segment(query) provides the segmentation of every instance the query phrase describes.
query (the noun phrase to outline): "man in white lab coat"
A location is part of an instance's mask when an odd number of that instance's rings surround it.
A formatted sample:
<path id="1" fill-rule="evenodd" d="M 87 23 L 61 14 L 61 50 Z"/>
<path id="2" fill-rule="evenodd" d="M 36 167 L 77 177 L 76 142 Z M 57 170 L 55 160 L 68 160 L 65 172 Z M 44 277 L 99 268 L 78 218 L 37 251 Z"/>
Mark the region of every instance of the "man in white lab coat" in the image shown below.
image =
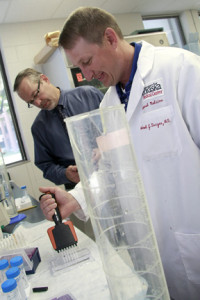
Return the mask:
<path id="1" fill-rule="evenodd" d="M 124 40 L 120 30 L 111 15 L 99 9 L 91 8 L 79 8 L 68 17 L 60 36 L 60 44 L 72 62 L 81 68 L 87 80 L 97 78 L 106 86 L 111 86 L 107 92 L 101 104 L 102 107 L 124 103 L 128 122 L 130 126 L 133 143 L 139 168 L 141 172 L 162 261 L 170 294 L 174 300 L 200 300 L 200 219 L 199 215 L 200 187 L 200 57 L 186 50 L 173 48 L 155 47 L 145 42 L 130 45 Z M 50 191 L 55 193 L 63 216 L 67 216 L 73 212 L 81 218 L 87 218 L 87 207 L 79 184 L 70 194 L 54 188 L 40 188 L 42 192 Z M 56 205 L 50 196 L 44 196 L 41 202 L 41 207 L 47 219 L 51 219 Z"/>

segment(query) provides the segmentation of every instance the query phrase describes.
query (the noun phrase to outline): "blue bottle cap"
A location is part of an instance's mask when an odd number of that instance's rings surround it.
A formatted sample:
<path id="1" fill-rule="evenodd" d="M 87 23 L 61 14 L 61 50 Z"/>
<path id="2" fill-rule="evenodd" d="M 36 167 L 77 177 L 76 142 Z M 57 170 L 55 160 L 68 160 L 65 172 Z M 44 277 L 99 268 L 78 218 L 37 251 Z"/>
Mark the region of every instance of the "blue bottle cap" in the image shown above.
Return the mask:
<path id="1" fill-rule="evenodd" d="M 21 185 L 21 189 L 26 189 L 26 185 L 22 186 Z"/>
<path id="2" fill-rule="evenodd" d="M 0 270 L 2 270 L 8 267 L 9 265 L 8 260 L 6 259 L 1 259 L 0 262 Z"/>
<path id="3" fill-rule="evenodd" d="M 17 277 L 20 273 L 20 269 L 17 267 L 12 267 L 6 271 L 6 275 L 8 279 L 11 279 Z"/>
<path id="4" fill-rule="evenodd" d="M 13 290 L 17 287 L 17 284 L 15 279 L 9 279 L 5 281 L 4 281 L 1 286 L 3 292 L 6 293 L 7 293 Z"/>
<path id="5" fill-rule="evenodd" d="M 21 266 L 19 265 L 23 264 L 23 260 L 22 256 L 16 256 L 12 258 L 11 257 L 10 264 L 12 267 Z"/>

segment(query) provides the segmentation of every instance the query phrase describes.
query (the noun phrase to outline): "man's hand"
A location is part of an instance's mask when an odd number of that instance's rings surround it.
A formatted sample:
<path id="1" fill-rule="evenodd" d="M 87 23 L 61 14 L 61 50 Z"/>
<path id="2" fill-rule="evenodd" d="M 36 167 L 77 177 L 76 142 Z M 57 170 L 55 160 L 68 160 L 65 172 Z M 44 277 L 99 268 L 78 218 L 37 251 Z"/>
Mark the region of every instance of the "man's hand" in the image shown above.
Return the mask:
<path id="1" fill-rule="evenodd" d="M 66 170 L 66 175 L 67 179 L 71 181 L 71 182 L 78 183 L 80 180 L 77 167 L 76 165 L 71 165 L 67 167 Z"/>
<path id="2" fill-rule="evenodd" d="M 58 205 L 62 219 L 64 219 L 68 217 L 74 212 L 80 209 L 81 208 L 79 204 L 75 198 L 72 195 L 58 187 L 40 187 L 39 190 L 43 193 L 47 193 L 47 192 L 55 194 L 56 201 L 55 203 L 55 199 L 52 198 L 50 194 L 47 194 L 41 197 L 40 204 L 40 206 L 46 219 L 52 221 L 52 217 L 55 213 L 55 209 Z"/>

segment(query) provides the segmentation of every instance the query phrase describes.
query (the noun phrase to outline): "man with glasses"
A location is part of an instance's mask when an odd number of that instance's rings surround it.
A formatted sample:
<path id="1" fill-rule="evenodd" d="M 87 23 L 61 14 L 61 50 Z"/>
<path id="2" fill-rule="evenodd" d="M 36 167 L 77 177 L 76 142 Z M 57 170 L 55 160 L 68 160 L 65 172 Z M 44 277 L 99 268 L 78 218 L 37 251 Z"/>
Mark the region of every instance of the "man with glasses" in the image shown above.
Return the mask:
<path id="1" fill-rule="evenodd" d="M 38 81 L 38 86 L 37 90 L 33 96 L 33 99 L 28 102 L 28 108 L 29 108 L 33 107 L 31 106 L 34 105 L 34 102 L 37 98 L 40 91 L 40 78 Z"/>
<path id="2" fill-rule="evenodd" d="M 92 110 L 97 109 L 104 95 L 97 89 L 91 86 L 84 86 L 67 90 L 62 90 L 51 83 L 47 76 L 31 68 L 27 68 L 19 73 L 16 77 L 14 85 L 14 89 L 22 100 L 24 100 L 30 109 L 33 105 L 41 109 L 34 122 L 31 128 L 34 141 L 35 161 L 36 166 L 43 171 L 43 176 L 57 185 L 64 184 L 66 189 L 70 189 L 74 187 L 79 180 L 79 178 L 66 127 L 63 118 L 86 112 Z"/>

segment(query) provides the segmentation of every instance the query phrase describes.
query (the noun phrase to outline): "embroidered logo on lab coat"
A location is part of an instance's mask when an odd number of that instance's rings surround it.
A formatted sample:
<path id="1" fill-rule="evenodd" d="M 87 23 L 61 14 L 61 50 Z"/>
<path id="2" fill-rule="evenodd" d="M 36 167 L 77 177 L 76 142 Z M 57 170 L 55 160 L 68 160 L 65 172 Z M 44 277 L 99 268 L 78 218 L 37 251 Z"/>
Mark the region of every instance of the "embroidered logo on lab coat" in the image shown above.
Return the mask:
<path id="1" fill-rule="evenodd" d="M 142 101 L 143 99 L 142 108 L 143 112 L 147 110 L 148 111 L 154 108 L 156 110 L 159 103 L 162 107 L 163 106 L 164 98 L 164 93 L 163 84 L 161 79 L 158 79 L 145 85 L 142 95 Z"/>
<path id="2" fill-rule="evenodd" d="M 153 98 L 152 97 L 164 95 L 162 82 L 159 78 L 159 80 L 156 80 L 151 83 L 150 83 L 144 87 L 143 93 L 142 94 L 143 100 L 145 100 L 149 98 Z"/>

